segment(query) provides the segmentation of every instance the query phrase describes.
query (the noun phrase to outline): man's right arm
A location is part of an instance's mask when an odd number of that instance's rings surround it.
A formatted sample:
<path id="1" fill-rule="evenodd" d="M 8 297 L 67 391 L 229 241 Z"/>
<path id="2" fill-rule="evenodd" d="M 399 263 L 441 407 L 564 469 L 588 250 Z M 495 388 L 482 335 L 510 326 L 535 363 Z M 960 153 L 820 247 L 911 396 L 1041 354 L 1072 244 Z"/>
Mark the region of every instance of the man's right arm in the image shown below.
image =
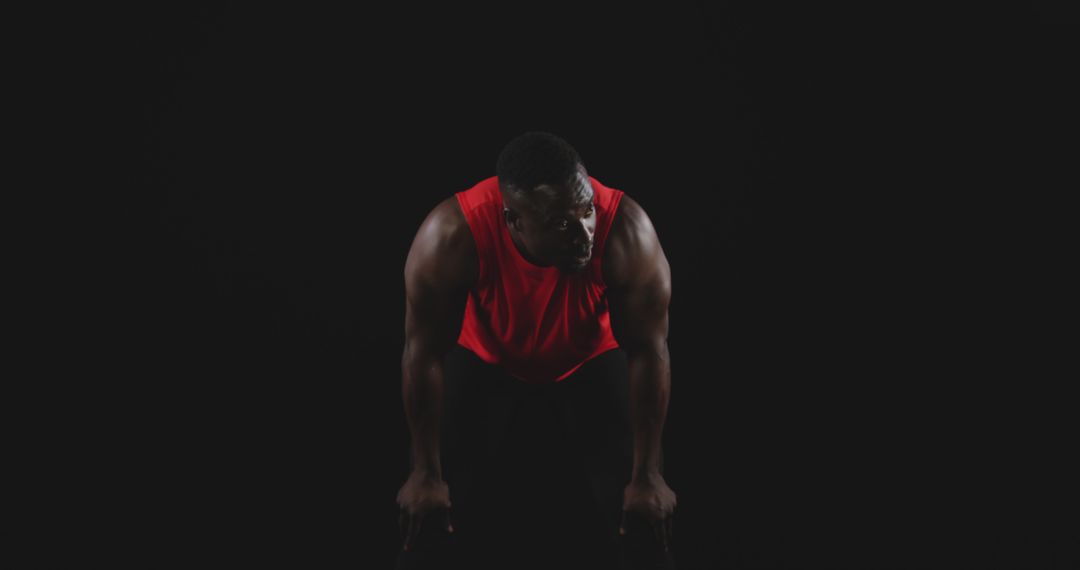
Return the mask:
<path id="1" fill-rule="evenodd" d="M 408 253 L 404 271 L 406 293 L 405 340 L 402 361 L 402 389 L 405 411 L 412 438 L 413 473 L 441 480 L 440 443 L 439 432 L 442 415 L 443 395 L 443 358 L 456 342 L 459 334 L 468 293 L 477 278 L 478 266 L 476 246 L 456 198 L 451 196 L 433 209 L 421 224 Z"/>

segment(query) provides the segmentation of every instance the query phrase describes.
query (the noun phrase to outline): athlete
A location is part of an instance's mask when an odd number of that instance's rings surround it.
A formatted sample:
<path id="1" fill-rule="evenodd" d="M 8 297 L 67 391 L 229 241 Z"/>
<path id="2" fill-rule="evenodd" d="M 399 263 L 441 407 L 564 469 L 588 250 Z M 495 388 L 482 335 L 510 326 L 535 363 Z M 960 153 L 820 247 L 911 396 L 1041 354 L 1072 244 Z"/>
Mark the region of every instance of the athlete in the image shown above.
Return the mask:
<path id="1" fill-rule="evenodd" d="M 525 399 L 548 397 L 560 407 L 588 477 L 604 524 L 621 550 L 616 568 L 636 568 L 652 544 L 660 553 L 661 567 L 672 568 L 670 541 L 676 495 L 664 479 L 661 439 L 670 393 L 670 366 L 667 342 L 671 282 L 669 265 L 650 219 L 636 200 L 590 176 L 576 150 L 561 137 L 535 130 L 516 137 L 500 151 L 495 175 L 442 201 L 423 220 L 408 253 L 404 272 L 406 289 L 405 342 L 402 363 L 402 395 L 411 437 L 411 471 L 397 495 L 403 543 L 397 568 L 439 567 L 438 537 L 424 544 L 424 533 L 463 539 L 477 528 L 459 507 L 474 506 L 473 494 L 486 487 L 458 472 L 445 473 L 443 464 L 502 448 L 478 446 L 485 436 L 458 436 L 447 446 L 446 432 L 471 433 L 461 426 L 482 424 L 491 441 L 506 441 L 510 412 L 485 416 L 480 402 L 488 391 L 505 395 L 503 408 Z M 632 534 L 637 544 L 625 544 Z"/>

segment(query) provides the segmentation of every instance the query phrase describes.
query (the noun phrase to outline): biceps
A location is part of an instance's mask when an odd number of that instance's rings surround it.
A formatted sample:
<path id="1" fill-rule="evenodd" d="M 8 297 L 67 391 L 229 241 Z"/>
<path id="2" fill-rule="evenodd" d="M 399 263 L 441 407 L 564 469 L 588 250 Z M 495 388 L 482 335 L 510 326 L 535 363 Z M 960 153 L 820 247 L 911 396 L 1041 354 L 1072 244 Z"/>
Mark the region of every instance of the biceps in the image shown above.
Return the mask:
<path id="1" fill-rule="evenodd" d="M 611 308 L 612 326 L 618 342 L 624 350 L 629 351 L 658 347 L 666 342 L 668 334 L 668 308 L 670 300 L 670 286 L 660 280 L 655 282 L 625 290 L 614 296 Z"/>
<path id="2" fill-rule="evenodd" d="M 463 292 L 436 292 L 428 290 L 406 292 L 405 341 L 407 350 L 441 354 L 452 347 L 458 336 L 462 322 L 467 293 Z"/>

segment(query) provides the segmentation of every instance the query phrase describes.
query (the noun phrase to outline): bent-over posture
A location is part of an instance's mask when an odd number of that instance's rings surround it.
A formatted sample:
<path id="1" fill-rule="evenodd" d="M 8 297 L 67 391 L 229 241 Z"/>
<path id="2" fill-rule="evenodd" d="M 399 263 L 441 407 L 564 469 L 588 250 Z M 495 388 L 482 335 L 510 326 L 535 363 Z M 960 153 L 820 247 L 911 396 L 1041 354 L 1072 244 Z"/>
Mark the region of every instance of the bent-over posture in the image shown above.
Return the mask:
<path id="1" fill-rule="evenodd" d="M 442 201 L 423 219 L 405 262 L 406 300 L 402 392 L 411 438 L 411 471 L 397 495 L 403 543 L 398 555 L 398 568 L 497 567 L 526 568 L 559 549 L 542 541 L 544 529 L 529 529 L 530 512 L 547 504 L 527 500 L 558 487 L 551 500 L 581 505 L 563 523 L 582 538 L 580 568 L 673 568 L 671 533 L 676 496 L 664 479 L 661 437 L 669 399 L 668 307 L 671 293 L 670 268 L 648 215 L 632 198 L 590 176 L 576 151 L 564 140 L 547 132 L 521 134 L 502 149 L 494 175 Z M 574 481 L 580 482 L 581 496 L 573 496 Z"/>

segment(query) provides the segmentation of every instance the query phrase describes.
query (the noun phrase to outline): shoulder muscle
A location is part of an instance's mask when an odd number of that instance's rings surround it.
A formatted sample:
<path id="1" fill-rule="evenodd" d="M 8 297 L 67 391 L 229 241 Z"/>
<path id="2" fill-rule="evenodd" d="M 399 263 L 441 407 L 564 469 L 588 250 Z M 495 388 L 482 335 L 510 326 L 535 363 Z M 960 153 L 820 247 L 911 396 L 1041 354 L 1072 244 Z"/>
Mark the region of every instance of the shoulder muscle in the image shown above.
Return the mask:
<path id="1" fill-rule="evenodd" d="M 621 216 L 616 216 L 605 251 L 604 274 L 610 305 L 613 331 L 620 345 L 629 351 L 658 347 L 667 338 L 668 322 L 668 310 L 671 294 L 670 268 L 651 220 L 638 203 L 624 195 L 620 203 Z"/>
<path id="2" fill-rule="evenodd" d="M 624 193 L 607 239 L 603 262 L 603 271 L 606 284 L 610 287 L 619 288 L 646 280 L 669 280 L 670 269 L 654 226 L 644 209 L 636 201 Z"/>
<path id="3" fill-rule="evenodd" d="M 405 331 L 408 342 L 414 342 L 440 350 L 449 347 L 460 324 L 468 291 L 475 283 L 478 270 L 477 250 L 471 233 L 456 198 L 452 196 L 432 209 L 421 224 L 410 247 L 404 269 L 406 300 L 406 316 Z"/>

